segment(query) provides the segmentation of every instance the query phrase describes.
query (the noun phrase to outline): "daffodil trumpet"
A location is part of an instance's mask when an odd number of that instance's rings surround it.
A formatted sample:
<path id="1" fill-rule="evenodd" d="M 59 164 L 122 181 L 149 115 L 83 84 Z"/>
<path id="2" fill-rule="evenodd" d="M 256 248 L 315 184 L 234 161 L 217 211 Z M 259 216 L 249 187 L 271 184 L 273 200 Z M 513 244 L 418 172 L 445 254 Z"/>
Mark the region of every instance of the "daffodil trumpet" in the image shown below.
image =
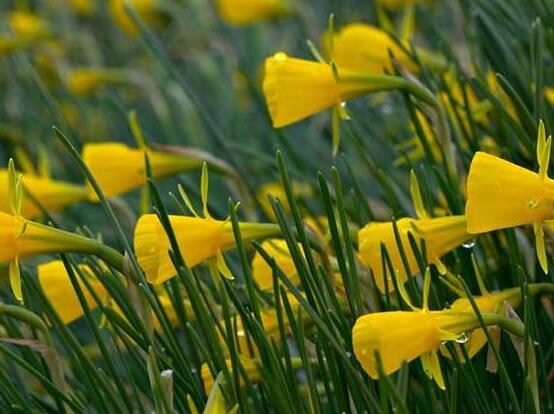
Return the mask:
<path id="1" fill-rule="evenodd" d="M 473 306 L 469 308 L 462 306 L 452 309 L 430 310 L 428 304 L 431 283 L 430 268 L 426 269 L 424 281 L 422 309 L 413 306 L 402 283 L 398 283 L 399 293 L 405 303 L 410 307 L 412 311 L 392 311 L 367 314 L 358 318 L 352 330 L 352 340 L 354 352 L 359 362 L 371 378 L 375 379 L 379 378 L 378 359 L 385 375 L 389 375 L 400 369 L 403 363 L 420 358 L 426 374 L 437 383 L 440 388 L 444 389 L 445 385 L 438 354 L 446 342 L 460 341 L 474 330 L 488 326 L 498 326 L 520 337 L 524 336 L 524 325 L 518 320 L 512 319 L 495 312 L 480 312 L 479 318 L 474 311 Z M 497 299 L 514 297 L 511 291 L 505 296 L 499 295 Z"/>
<path id="2" fill-rule="evenodd" d="M 404 90 L 422 101 L 439 110 L 440 105 L 432 93 L 419 84 L 398 76 L 366 73 L 339 67 L 323 62 L 316 62 L 289 57 L 282 51 L 265 60 L 263 90 L 274 128 L 283 127 L 301 120 L 329 108 L 340 108 L 345 101 L 375 92 L 389 90 Z"/>
<path id="3" fill-rule="evenodd" d="M 529 170 L 495 156 L 482 152 L 477 152 L 472 160 L 467 182 L 467 194 L 466 213 L 468 221 L 468 232 L 476 234 L 516 226 L 532 224 L 535 235 L 536 255 L 543 271 L 547 274 L 548 268 L 543 225 L 547 221 L 554 219 L 554 180 L 548 177 L 547 173 L 549 168 L 552 139 L 550 135 L 547 140 L 544 123 L 540 120 L 538 128 L 537 147 L 536 154 L 539 167 L 538 173 Z"/>
<path id="4" fill-rule="evenodd" d="M 120 253 L 96 240 L 28 220 L 20 216 L 16 216 L 0 212 L 0 243 L 3 247 L 0 251 L 0 263 L 6 262 L 10 264 L 10 280 L 14 294 L 18 300 L 22 299 L 19 275 L 19 260 L 28 257 L 59 253 L 74 253 L 97 256 L 111 266 L 122 272 L 124 259 Z"/>

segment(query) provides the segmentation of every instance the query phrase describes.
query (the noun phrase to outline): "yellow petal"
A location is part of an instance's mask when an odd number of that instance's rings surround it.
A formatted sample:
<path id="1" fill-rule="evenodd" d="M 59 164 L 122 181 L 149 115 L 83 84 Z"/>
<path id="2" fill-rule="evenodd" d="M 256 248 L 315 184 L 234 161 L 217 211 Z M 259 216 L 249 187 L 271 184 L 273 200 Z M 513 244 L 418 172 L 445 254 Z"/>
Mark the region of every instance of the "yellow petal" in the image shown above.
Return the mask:
<path id="1" fill-rule="evenodd" d="M 548 178 L 541 180 L 538 174 L 497 157 L 481 152 L 477 152 L 471 164 L 467 185 L 468 197 L 466 207 L 466 212 L 468 223 L 467 230 L 471 233 L 481 233 L 504 228 L 540 222 L 554 217 L 554 181 Z"/>
<path id="2" fill-rule="evenodd" d="M 289 8 L 285 1 L 281 0 L 217 0 L 217 8 L 220 16 L 226 23 L 234 25 L 245 25 L 270 19 L 281 15 L 289 11 Z"/>
<path id="3" fill-rule="evenodd" d="M 86 187 L 40 177 L 25 173 L 22 177 L 22 184 L 24 193 L 28 193 L 39 201 L 48 212 L 55 212 L 73 204 L 78 203 L 87 199 L 87 192 Z M 9 177 L 8 170 L 0 169 L 0 211 L 10 212 L 7 193 Z M 32 218 L 38 216 L 41 212 L 29 196 L 23 196 L 21 215 L 27 218 Z"/>
<path id="4" fill-rule="evenodd" d="M 42 289 L 64 324 L 68 324 L 85 315 L 66 269 L 62 261 L 52 261 L 38 266 L 38 278 Z M 90 276 L 88 281 L 94 290 L 101 299 L 107 300 L 107 293 L 103 286 L 92 274 L 89 267 L 85 265 L 80 265 L 80 270 L 85 274 Z M 87 303 L 91 310 L 95 309 L 97 304 L 92 295 L 86 286 L 77 276 L 81 288 Z"/>
<path id="5" fill-rule="evenodd" d="M 105 195 L 109 197 L 124 193 L 146 184 L 147 180 L 145 166 L 144 150 L 129 147 L 124 144 L 113 142 L 106 143 L 90 144 L 85 145 L 82 156 L 84 161 L 97 181 Z M 177 174 L 184 171 L 201 168 L 202 161 L 173 154 L 155 151 L 147 151 L 154 178 L 161 178 Z M 97 196 L 89 186 L 89 198 L 97 202 Z"/>
<path id="6" fill-rule="evenodd" d="M 338 83 L 331 66 L 332 65 L 289 57 L 282 51 L 265 60 L 263 87 L 266 102 L 275 128 L 282 127 L 298 121 L 332 107 L 352 98 L 363 95 L 377 88 L 373 86 L 368 86 L 368 83 L 360 80 L 364 75 L 352 71 L 339 69 L 339 77 L 345 80 Z"/>
<path id="7" fill-rule="evenodd" d="M 169 215 L 169 219 L 183 258 L 187 266 L 191 268 L 206 260 L 235 247 L 235 242 L 231 222 L 205 218 Z M 144 271 L 149 282 L 155 284 L 163 283 L 177 273 L 168 253 L 171 248 L 169 240 L 157 216 L 153 214 L 147 214 L 140 217 L 135 229 L 134 242 L 135 251 L 139 263 Z M 276 226 L 257 223 L 239 223 L 242 239 L 246 243 L 255 239 L 273 235 L 279 230 Z"/>
<path id="8" fill-rule="evenodd" d="M 275 260 L 276 264 L 286 277 L 290 279 L 293 284 L 298 284 L 299 280 L 295 265 L 290 254 L 286 241 L 278 239 L 271 239 L 263 242 L 261 246 L 270 257 Z M 258 252 L 253 258 L 252 265 L 253 277 L 261 290 L 269 290 L 273 289 L 273 269 Z M 299 243 L 299 248 L 302 249 Z"/>

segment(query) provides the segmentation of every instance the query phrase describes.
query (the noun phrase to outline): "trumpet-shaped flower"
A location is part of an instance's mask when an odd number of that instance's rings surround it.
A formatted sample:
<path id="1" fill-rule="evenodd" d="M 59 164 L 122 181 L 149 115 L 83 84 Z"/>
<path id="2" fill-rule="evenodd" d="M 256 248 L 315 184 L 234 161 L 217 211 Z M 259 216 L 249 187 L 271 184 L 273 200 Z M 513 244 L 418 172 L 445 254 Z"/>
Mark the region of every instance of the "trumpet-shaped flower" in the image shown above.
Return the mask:
<path id="1" fill-rule="evenodd" d="M 441 257 L 473 237 L 466 232 L 466 216 L 450 216 L 437 218 L 403 218 L 396 222 L 401 241 L 408 263 L 409 270 L 412 275 L 418 273 L 418 265 L 416 257 L 409 241 L 410 232 L 418 244 L 419 249 L 422 254 L 421 241 L 425 242 L 426 259 L 428 263 L 437 265 L 442 274 L 444 267 L 440 261 Z M 361 261 L 374 272 L 376 285 L 382 293 L 386 291 L 385 280 L 382 263 L 381 244 L 385 246 L 391 260 L 393 271 L 399 273 L 399 279 L 403 284 L 407 279 L 407 275 L 396 240 L 392 221 L 381 223 L 370 223 L 358 232 L 359 251 L 358 255 Z M 395 289 L 389 276 L 388 283 L 389 291 Z"/>
<path id="2" fill-rule="evenodd" d="M 246 25 L 278 17 L 289 12 L 290 8 L 285 0 L 217 0 L 217 9 L 222 20 L 231 25 Z"/>
<path id="3" fill-rule="evenodd" d="M 105 195 L 109 197 L 124 193 L 146 184 L 147 180 L 145 164 L 145 154 L 147 154 L 152 171 L 153 178 L 161 178 L 175 175 L 188 170 L 199 169 L 202 164 L 201 160 L 170 153 L 145 149 L 132 148 L 118 142 L 105 142 L 107 143 L 88 144 L 84 146 L 82 154 L 83 159 L 97 181 Z M 89 196 L 91 200 L 97 200 L 96 193 L 89 186 Z"/>
<path id="4" fill-rule="evenodd" d="M 185 262 L 188 267 L 193 267 L 208 259 L 216 257 L 222 253 L 235 247 L 235 241 L 231 222 L 208 218 L 181 216 L 169 216 L 169 220 Z M 155 284 L 163 283 L 177 273 L 168 253 L 171 248 L 169 240 L 157 216 L 152 214 L 146 214 L 139 219 L 135 231 L 134 242 L 135 250 L 139 263 L 143 269 L 149 282 Z M 274 235 L 278 232 L 278 228 L 270 224 L 248 223 L 240 223 L 242 238 L 245 242 Z"/>
<path id="5" fill-rule="evenodd" d="M 477 152 L 472 160 L 467 183 L 468 198 L 466 206 L 466 211 L 468 223 L 468 231 L 472 233 L 481 233 L 504 228 L 539 222 L 554 218 L 554 180 L 540 175 L 510 162 L 483 152 Z"/>
<path id="6" fill-rule="evenodd" d="M 12 11 L 8 18 L 9 25 L 11 29 L 15 34 L 24 38 L 32 40 L 39 39 L 51 36 L 51 30 L 47 22 L 34 14 L 22 11 Z"/>
<path id="7" fill-rule="evenodd" d="M 104 86 L 111 84 L 123 83 L 128 81 L 125 71 L 120 69 L 96 67 L 83 67 L 73 69 L 68 73 L 66 81 L 67 87 L 71 93 L 78 97 L 84 98 L 90 96 Z"/>
<path id="8" fill-rule="evenodd" d="M 536 251 L 539 262 L 544 272 L 548 271 L 544 234 L 543 223 L 554 218 L 554 181 L 547 176 L 547 171 L 549 166 L 552 137 L 547 138 L 544 124 L 540 121 L 538 131 L 537 156 L 540 171 L 536 173 L 494 156 L 481 152 L 476 153 L 471 164 L 467 184 L 467 195 L 466 213 L 468 220 L 468 233 L 481 233 L 504 228 L 528 224 L 533 224 L 536 242 Z"/>
<path id="9" fill-rule="evenodd" d="M 22 183 L 24 191 L 37 199 L 46 210 L 52 212 L 58 211 L 70 205 L 78 203 L 87 199 L 87 187 L 63 182 L 28 174 L 22 175 Z M 0 169 L 0 211 L 6 212 L 10 212 L 10 207 L 8 191 L 8 170 Z M 40 215 L 41 211 L 29 197 L 24 197 L 21 212 L 22 216 L 30 218 Z"/>
<path id="10" fill-rule="evenodd" d="M 391 38 L 389 34 L 375 26 L 359 23 L 355 23 L 346 26 L 333 35 L 332 42 L 328 32 L 324 37 L 323 42 L 324 50 L 329 57 L 339 68 L 353 70 L 365 73 L 376 73 L 391 72 L 393 68 L 389 53 L 391 53 L 400 64 L 411 71 L 417 71 L 418 68 L 416 64 L 401 46 Z M 443 57 L 423 49 L 417 49 L 417 53 L 422 63 L 430 67 L 442 68 L 446 67 L 446 61 Z"/>
<path id="11" fill-rule="evenodd" d="M 282 271 L 284 275 L 290 279 L 292 283 L 297 284 L 299 280 L 294 262 L 290 254 L 286 241 L 278 239 L 272 239 L 263 242 L 261 246 L 265 251 L 275 262 L 278 267 Z M 261 290 L 269 290 L 273 289 L 273 269 L 259 253 L 256 253 L 252 262 L 252 267 L 253 277 Z"/>
<path id="12" fill-rule="evenodd" d="M 162 26 L 165 22 L 166 18 L 159 8 L 159 0 L 127 0 L 130 5 L 135 11 L 141 20 L 149 26 L 154 27 Z M 108 5 L 111 16 L 117 25 L 125 32 L 129 35 L 134 35 L 137 33 L 137 29 L 132 19 L 128 14 L 125 8 L 125 0 L 109 0 Z"/>
<path id="13" fill-rule="evenodd" d="M 45 294 L 60 317 L 64 324 L 68 324 L 78 319 L 84 315 L 84 311 L 72 284 L 66 269 L 62 261 L 56 260 L 38 266 L 38 280 Z M 108 296 L 104 287 L 92 274 L 89 267 L 85 265 L 80 265 L 79 267 L 82 273 L 89 276 L 88 281 L 93 289 L 102 301 L 106 301 Z M 97 305 L 96 301 L 83 282 L 79 281 L 80 286 L 88 305 L 91 310 L 95 309 Z"/>
<path id="14" fill-rule="evenodd" d="M 440 387 L 444 389 L 444 383 L 438 359 L 436 352 L 445 341 L 454 341 L 467 331 L 478 326 L 477 317 L 471 313 L 457 313 L 449 310 L 441 311 L 417 310 L 413 311 L 393 311 L 368 314 L 357 319 L 352 332 L 353 347 L 355 355 L 366 372 L 374 379 L 378 379 L 378 372 L 377 361 L 375 353 L 379 353 L 384 373 L 388 375 L 399 370 L 404 362 L 410 362 L 420 357 L 427 373 L 434 379 Z"/>
<path id="15" fill-rule="evenodd" d="M 266 102 L 273 122 L 273 126 L 277 128 L 291 124 L 348 100 L 371 92 L 391 88 L 380 81 L 368 80 L 366 74 L 346 69 L 338 68 L 338 76 L 334 73 L 332 65 L 289 57 L 282 51 L 265 60 L 263 87 Z"/>
<path id="16" fill-rule="evenodd" d="M 400 369 L 403 363 L 408 363 L 420 357 L 424 369 L 428 376 L 435 381 L 440 388 L 445 389 L 444 381 L 437 352 L 445 342 L 460 340 L 480 325 L 478 318 L 473 312 L 465 312 L 466 308 L 462 307 L 461 311 L 451 310 L 431 311 L 428 307 L 428 301 L 431 282 L 429 267 L 425 274 L 423 294 L 423 308 L 419 309 L 414 307 L 411 303 L 403 285 L 399 281 L 399 293 L 412 310 L 408 311 L 394 311 L 373 313 L 364 315 L 358 318 L 352 330 L 352 339 L 354 352 L 359 362 L 370 377 L 377 379 L 379 375 L 377 353 L 379 356 L 384 374 L 388 375 Z M 486 323 L 492 323 L 489 319 Z"/>

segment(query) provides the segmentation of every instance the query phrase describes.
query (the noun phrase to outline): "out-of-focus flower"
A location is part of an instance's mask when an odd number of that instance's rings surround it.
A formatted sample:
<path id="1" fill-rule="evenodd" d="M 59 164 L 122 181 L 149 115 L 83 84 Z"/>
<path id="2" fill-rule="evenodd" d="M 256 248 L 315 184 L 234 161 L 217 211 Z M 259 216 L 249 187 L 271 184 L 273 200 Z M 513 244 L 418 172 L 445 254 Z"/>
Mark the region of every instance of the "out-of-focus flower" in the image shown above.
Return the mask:
<path id="1" fill-rule="evenodd" d="M 287 13 L 291 10 L 286 0 L 217 0 L 217 10 L 222 20 L 229 24 L 241 26 L 263 21 L 275 18 Z"/>
<path id="2" fill-rule="evenodd" d="M 262 379 L 262 374 L 258 366 L 260 365 L 260 361 L 256 359 L 243 357 L 241 356 L 239 359 L 241 364 L 245 371 L 248 378 L 251 383 L 259 383 Z M 201 368 L 201 372 L 200 373 L 203 383 L 206 394 L 209 394 L 212 388 L 214 383 L 214 379 L 212 375 L 211 371 L 207 363 L 204 363 Z M 232 369 L 232 364 L 231 359 L 226 359 L 225 362 L 229 371 L 233 370 Z M 244 385 L 242 381 L 240 385 Z"/>
<path id="3" fill-rule="evenodd" d="M 50 37 L 52 33 L 48 23 L 37 15 L 22 11 L 12 11 L 8 18 L 9 25 L 12 31 L 18 36 L 31 40 L 40 39 L 44 40 L 44 38 Z"/>
<path id="4" fill-rule="evenodd" d="M 188 267 L 193 267 L 211 258 L 220 257 L 221 253 L 234 248 L 235 241 L 231 222 L 207 218 L 182 216 L 169 216 L 170 222 L 182 255 Z M 138 261 L 144 271 L 149 282 L 155 284 L 163 283 L 177 273 L 168 253 L 171 248 L 169 240 L 157 216 L 152 214 L 146 214 L 140 218 L 135 229 L 134 244 Z M 271 224 L 251 223 L 240 223 L 240 227 L 243 241 L 247 242 L 280 234 L 277 226 Z"/>
<path id="5" fill-rule="evenodd" d="M 60 317 L 64 324 L 68 324 L 78 319 L 84 315 L 84 311 L 80 303 L 77 295 L 74 289 L 64 264 L 61 260 L 56 260 L 38 266 L 38 280 L 45 294 Z M 88 282 L 97 295 L 103 302 L 107 300 L 108 295 L 102 283 L 94 277 L 89 267 L 85 265 L 80 265 L 79 268 L 82 273 L 88 276 Z M 79 284 L 89 307 L 92 311 L 98 306 L 93 296 L 78 276 Z"/>
<path id="6" fill-rule="evenodd" d="M 290 212 L 290 208 L 285 191 L 281 183 L 277 182 L 270 182 L 261 186 L 257 194 L 257 198 L 265 213 L 270 219 L 275 219 L 275 215 L 268 196 L 279 199 L 286 212 Z M 309 184 L 305 183 L 293 182 L 292 186 L 294 197 L 312 197 L 314 194 L 313 189 Z"/>
<path id="7" fill-rule="evenodd" d="M 90 96 L 104 86 L 122 83 L 125 83 L 128 79 L 126 71 L 121 69 L 107 68 L 100 68 L 85 67 L 81 68 L 75 68 L 68 73 L 66 80 L 67 87 L 71 93 L 82 98 Z"/>
<path id="8" fill-rule="evenodd" d="M 164 25 L 166 21 L 166 16 L 161 12 L 159 0 L 127 0 L 129 4 L 133 7 L 140 19 L 149 26 L 154 27 L 159 27 Z M 137 29 L 132 19 L 127 13 L 124 5 L 126 0 L 109 0 L 108 4 L 110 13 L 112 17 L 119 27 L 129 35 L 134 35 L 137 33 Z"/>
<path id="9" fill-rule="evenodd" d="M 91 143 L 84 146 L 82 153 L 83 160 L 94 176 L 106 196 L 110 197 L 125 193 L 146 184 L 147 180 L 145 165 L 145 155 L 148 155 L 153 177 L 157 179 L 175 175 L 187 171 L 200 169 L 203 161 L 196 158 L 187 157 L 168 152 L 156 151 L 149 149 L 132 148 L 124 144 L 115 142 L 107 142 L 103 143 Z M 89 186 L 89 196 L 91 200 L 97 200 L 97 196 Z"/>
<path id="10" fill-rule="evenodd" d="M 290 254 L 286 241 L 279 239 L 272 239 L 263 242 L 261 246 L 270 257 L 275 260 L 276 264 L 286 277 L 290 279 L 292 283 L 297 284 L 299 280 L 295 264 Z M 261 290 L 269 290 L 273 289 L 273 269 L 259 253 L 256 253 L 252 262 L 252 267 L 253 277 Z"/>
<path id="11" fill-rule="evenodd" d="M 482 152 L 477 152 L 472 161 L 467 182 L 467 199 L 466 210 L 468 225 L 468 232 L 477 234 L 520 225 L 533 224 L 535 234 L 537 256 L 544 271 L 548 272 L 543 225 L 544 221 L 554 219 L 554 181 L 547 176 L 547 172 L 549 165 L 551 146 L 551 137 L 547 139 L 544 125 L 541 120 L 539 126 L 537 152 L 539 170 L 538 174 L 495 156 Z"/>
<path id="12" fill-rule="evenodd" d="M 544 95 L 547 101 L 550 105 L 554 105 L 554 88 L 550 87 L 545 87 L 544 90 Z"/>
<path id="13" fill-rule="evenodd" d="M 421 241 L 425 242 L 426 259 L 428 263 L 436 265 L 441 273 L 444 273 L 444 266 L 439 259 L 449 252 L 473 237 L 466 231 L 466 217 L 461 215 L 435 218 L 402 218 L 396 222 L 402 245 L 408 262 L 410 272 L 413 276 L 418 273 L 418 262 L 410 244 L 408 234 L 412 234 L 420 249 L 421 254 Z M 403 283 L 407 280 L 407 273 L 403 263 L 395 236 L 392 222 L 375 223 L 367 225 L 358 232 L 359 251 L 358 255 L 361 261 L 373 271 L 376 284 L 381 292 L 386 292 L 385 277 L 383 270 L 383 258 L 381 254 L 381 244 L 385 246 L 392 263 L 393 271 L 398 273 L 399 281 Z M 394 287 L 391 274 L 387 280 L 388 290 L 392 291 Z"/>
<path id="14" fill-rule="evenodd" d="M 48 212 L 55 212 L 61 210 L 67 206 L 87 200 L 87 190 L 85 186 L 58 181 L 29 174 L 22 175 L 22 182 L 24 193 L 27 192 L 32 197 L 24 197 L 21 212 L 22 216 L 29 218 L 35 217 L 41 214 L 41 211 L 33 201 L 34 197 Z M 5 169 L 0 169 L 0 211 L 6 212 L 10 212 L 8 177 L 10 173 Z"/>
<path id="15" fill-rule="evenodd" d="M 322 42 L 327 56 L 342 69 L 347 69 L 365 73 L 381 73 L 385 71 L 392 72 L 393 68 L 389 53 L 390 51 L 399 63 L 410 71 L 417 71 L 418 67 L 405 50 L 384 31 L 376 27 L 361 23 L 355 23 L 346 26 L 333 35 L 332 46 L 329 32 L 325 35 Z M 445 58 L 424 49 L 418 48 L 417 54 L 421 62 L 429 68 L 445 69 L 447 63 Z"/>
<path id="16" fill-rule="evenodd" d="M 338 68 L 338 77 L 334 74 L 332 65 L 289 57 L 284 52 L 280 52 L 266 59 L 263 85 L 263 89 L 267 105 L 275 128 L 286 126 L 354 98 L 375 91 L 387 89 L 386 85 L 374 82 L 363 73 Z"/>

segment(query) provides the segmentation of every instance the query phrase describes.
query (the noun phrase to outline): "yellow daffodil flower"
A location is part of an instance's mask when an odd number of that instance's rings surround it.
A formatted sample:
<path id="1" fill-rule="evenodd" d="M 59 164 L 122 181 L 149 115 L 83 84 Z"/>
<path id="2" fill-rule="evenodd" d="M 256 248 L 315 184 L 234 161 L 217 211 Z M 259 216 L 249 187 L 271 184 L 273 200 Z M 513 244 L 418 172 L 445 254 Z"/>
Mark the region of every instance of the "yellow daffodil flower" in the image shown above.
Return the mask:
<path id="1" fill-rule="evenodd" d="M 476 152 L 471 164 L 467 184 L 467 196 L 466 212 L 468 224 L 467 228 L 468 232 L 476 234 L 511 227 L 529 224 L 533 224 L 536 238 L 536 251 L 542 268 L 546 273 L 548 269 L 545 249 L 543 223 L 547 220 L 554 219 L 554 181 L 547 176 L 551 146 L 551 136 L 547 141 L 544 125 L 541 121 L 539 125 L 537 152 L 539 164 L 539 173 L 533 172 L 510 162 L 483 152 Z"/>
<path id="2" fill-rule="evenodd" d="M 210 218 L 179 216 L 168 216 L 187 267 L 193 267 L 213 257 L 219 257 L 222 253 L 235 247 L 235 241 L 231 222 Z M 135 250 L 139 263 L 143 269 L 149 282 L 155 284 L 163 283 L 177 273 L 168 253 L 171 248 L 168 238 L 157 216 L 153 214 L 146 214 L 139 219 L 135 231 L 134 242 Z M 240 223 L 240 227 L 243 241 L 247 242 L 255 239 L 268 237 L 279 233 L 278 227 L 271 224 L 249 223 Z"/>
<path id="3" fill-rule="evenodd" d="M 373 91 L 382 90 L 384 86 L 370 82 L 365 78 L 364 74 L 350 70 L 338 69 L 338 77 L 334 74 L 332 65 L 289 57 L 284 52 L 280 52 L 266 59 L 263 85 L 263 89 L 267 105 L 275 128 L 283 127 L 335 106 L 350 99 L 361 96 Z"/>
<path id="4" fill-rule="evenodd" d="M 222 20 L 231 25 L 235 25 L 240 26 L 268 20 L 278 17 L 290 11 L 290 7 L 286 0 L 217 0 L 217 10 Z"/>
<path id="5" fill-rule="evenodd" d="M 376 353 L 378 353 L 381 361 L 384 374 L 389 375 L 399 370 L 404 362 L 409 363 L 417 358 L 421 358 L 422 365 L 429 378 L 433 379 L 441 389 L 445 388 L 444 381 L 437 352 L 445 342 L 463 340 L 467 334 L 480 326 L 477 316 L 471 311 L 466 312 L 464 307 L 461 311 L 451 310 L 431 311 L 428 307 L 428 301 L 430 286 L 430 272 L 427 268 L 424 284 L 423 308 L 419 309 L 412 305 L 402 284 L 399 281 L 399 290 L 402 297 L 412 310 L 408 311 L 392 311 L 367 314 L 358 318 L 352 330 L 352 337 L 354 352 L 361 365 L 371 378 L 376 380 L 379 376 Z"/>
<path id="6" fill-rule="evenodd" d="M 161 12 L 159 0 L 127 0 L 134 9 L 143 22 L 152 27 L 162 27 L 166 20 L 165 15 Z M 108 0 L 108 6 L 111 16 L 117 25 L 125 32 L 129 35 L 134 35 L 137 33 L 137 29 L 132 19 L 127 13 L 124 6 L 125 0 Z"/>
<path id="7" fill-rule="evenodd" d="M 36 15 L 28 12 L 20 11 L 12 11 L 8 18 L 9 25 L 12 31 L 17 35 L 30 40 L 41 39 L 51 36 L 51 30 L 47 22 Z"/>
<path id="8" fill-rule="evenodd" d="M 126 71 L 122 69 L 98 67 L 84 67 L 80 68 L 74 68 L 67 74 L 66 83 L 68 90 L 76 96 L 82 98 L 90 97 L 101 88 L 107 85 L 113 84 L 124 83 L 128 81 L 128 77 Z"/>
<path id="9" fill-rule="evenodd" d="M 261 246 L 266 252 L 270 256 L 274 259 L 277 265 L 285 275 L 290 279 L 292 283 L 297 284 L 299 280 L 294 262 L 290 254 L 286 241 L 279 239 L 272 239 L 263 242 Z M 253 277 L 261 290 L 273 290 L 273 270 L 272 268 L 259 253 L 256 253 L 252 262 L 252 267 Z"/>
<path id="10" fill-rule="evenodd" d="M 201 160 L 171 153 L 146 149 L 132 148 L 124 144 L 115 142 L 87 144 L 83 147 L 82 156 L 85 163 L 92 173 L 106 196 L 110 197 L 125 193 L 146 184 L 147 180 L 145 165 L 145 154 L 147 154 L 152 171 L 153 178 L 161 178 L 200 168 L 202 164 Z M 97 196 L 89 186 L 89 196 L 91 200 L 97 200 Z"/>
<path id="11" fill-rule="evenodd" d="M 36 198 L 45 209 L 50 212 L 56 212 L 70 205 L 78 203 L 87 199 L 87 187 L 54 180 L 29 174 L 23 174 L 22 180 L 23 191 Z M 8 179 L 9 173 L 7 169 L 0 169 L 0 211 L 6 212 L 10 212 Z M 27 218 L 32 218 L 40 215 L 41 211 L 29 197 L 24 197 L 21 209 L 21 215 Z"/>
<path id="12" fill-rule="evenodd" d="M 392 72 L 393 68 L 389 53 L 392 53 L 397 61 L 408 70 L 417 71 L 418 67 L 401 46 L 391 38 L 389 34 L 377 27 L 361 23 L 355 23 L 346 26 L 333 35 L 332 42 L 328 33 L 323 37 L 323 46 L 327 56 L 340 68 L 366 73 L 375 73 Z M 417 49 L 418 56 L 422 63 L 432 68 L 442 69 L 446 68 L 446 61 L 443 57 L 422 49 Z"/>
<path id="13" fill-rule="evenodd" d="M 449 216 L 436 218 L 401 218 L 396 223 L 404 251 L 408 262 L 410 273 L 416 275 L 419 269 L 416 257 L 411 247 L 408 234 L 411 233 L 418 244 L 418 249 L 421 245 L 421 241 L 425 241 L 426 259 L 429 264 L 435 264 L 441 273 L 444 273 L 444 266 L 440 260 L 442 256 L 471 239 L 471 235 L 466 232 L 466 216 Z M 360 230 L 358 234 L 359 251 L 358 255 L 361 261 L 374 272 L 376 285 L 383 294 L 386 290 L 382 264 L 381 243 L 385 246 L 390 257 L 394 272 L 398 272 L 400 281 L 404 283 L 407 279 L 407 273 L 402 260 L 395 236 L 392 222 L 385 222 L 381 223 L 370 223 Z M 390 276 L 388 280 L 388 291 L 395 289 Z"/>
<path id="14" fill-rule="evenodd" d="M 208 210 L 208 175 L 206 162 L 202 168 L 201 197 L 204 217 L 200 216 L 194 209 L 182 186 L 179 190 L 183 200 L 194 216 L 173 216 L 168 217 L 178 245 L 186 265 L 191 268 L 211 258 L 210 263 L 226 277 L 233 278 L 225 263 L 222 253 L 235 247 L 235 242 L 232 224 L 229 220 L 219 220 L 212 218 Z M 144 271 L 149 282 L 155 284 L 159 284 L 165 282 L 177 273 L 169 255 L 170 243 L 158 216 L 151 214 L 145 214 L 139 220 L 135 228 L 134 241 L 135 252 L 139 263 Z M 269 224 L 240 222 L 239 225 L 243 241 L 247 243 L 253 240 L 274 237 L 281 233 L 277 225 Z"/>
<path id="15" fill-rule="evenodd" d="M 78 298 L 63 262 L 59 260 L 55 260 L 38 266 L 37 270 L 39 282 L 45 294 L 57 312 L 64 324 L 68 324 L 82 317 L 84 313 Z M 91 286 L 96 293 L 103 301 L 107 300 L 108 295 L 103 285 L 92 274 L 89 267 L 85 265 L 79 265 L 81 272 L 90 276 L 88 280 Z M 80 285 L 89 307 L 92 311 L 98 306 L 92 295 L 84 284 L 80 280 Z"/>

